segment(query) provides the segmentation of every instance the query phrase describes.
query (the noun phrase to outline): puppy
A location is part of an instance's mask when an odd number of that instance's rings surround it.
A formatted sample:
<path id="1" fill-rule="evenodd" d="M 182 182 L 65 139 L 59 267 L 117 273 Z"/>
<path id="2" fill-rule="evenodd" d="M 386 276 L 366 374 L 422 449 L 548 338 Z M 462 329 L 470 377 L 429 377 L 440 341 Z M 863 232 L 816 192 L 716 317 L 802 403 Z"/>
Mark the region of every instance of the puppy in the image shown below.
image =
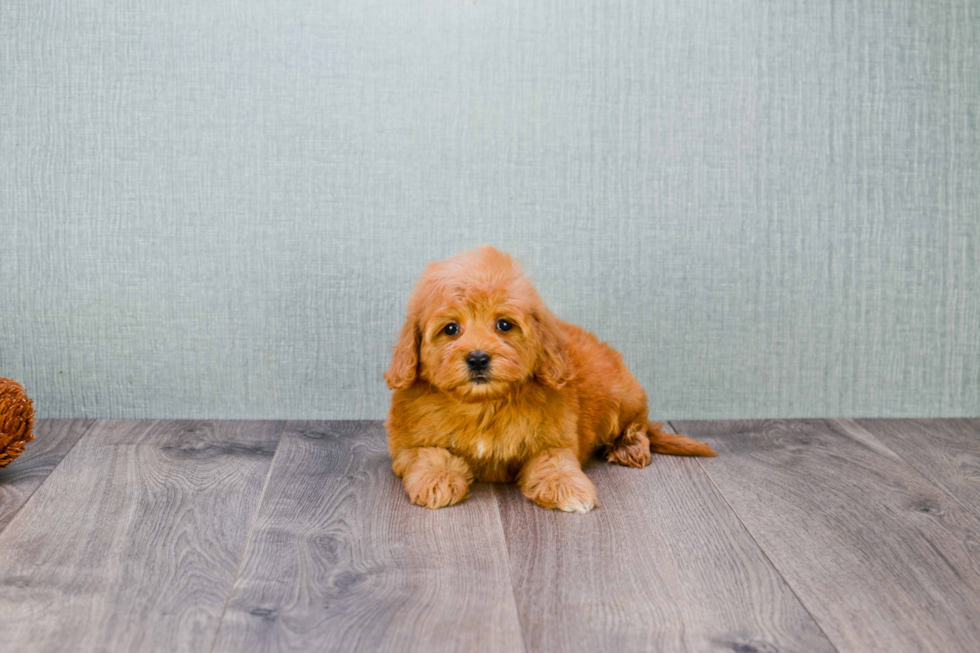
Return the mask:
<path id="1" fill-rule="evenodd" d="M 585 514 L 599 505 L 594 486 L 582 470 L 582 463 L 600 449 L 610 462 L 640 468 L 650 463 L 651 453 L 714 456 L 712 448 L 683 436 L 666 433 L 647 419 L 646 394 L 616 351 L 583 329 L 559 320 L 547 310 L 534 287 L 511 257 L 487 246 L 427 266 L 412 296 L 385 381 L 394 392 L 386 425 L 394 473 L 402 479 L 412 504 L 435 509 L 463 501 L 473 481 L 517 482 L 525 497 L 546 508 Z"/>

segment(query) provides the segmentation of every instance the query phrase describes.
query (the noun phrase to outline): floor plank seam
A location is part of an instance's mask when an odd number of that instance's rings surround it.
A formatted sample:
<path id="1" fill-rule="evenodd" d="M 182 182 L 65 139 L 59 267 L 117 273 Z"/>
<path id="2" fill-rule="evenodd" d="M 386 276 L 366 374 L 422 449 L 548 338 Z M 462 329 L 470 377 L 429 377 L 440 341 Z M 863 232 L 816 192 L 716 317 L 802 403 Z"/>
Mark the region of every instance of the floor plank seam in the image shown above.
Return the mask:
<path id="1" fill-rule="evenodd" d="M 783 581 L 787 588 L 791 592 L 805 612 L 809 615 L 815 625 L 834 649 L 840 653 L 838 646 L 829 636 L 820 622 L 800 597 L 796 590 L 782 572 L 774 563 L 765 550 L 756 539 L 754 535 L 717 485 L 700 458 L 695 460 L 716 491 L 731 511 L 743 529 L 768 563 Z M 669 420 L 668 424 L 675 433 L 681 433 Z"/>
<path id="2" fill-rule="evenodd" d="M 290 421 L 284 421 L 274 454 L 267 473 L 249 528 L 238 565 L 229 588 L 228 595 L 220 616 L 212 645 L 209 649 L 210 653 L 214 651 L 220 635 L 220 631 L 236 585 L 241 569 L 264 499 L 281 447 L 283 437 Z"/>
<path id="3" fill-rule="evenodd" d="M 522 644 L 524 652 L 527 653 L 531 650 L 528 644 L 525 629 L 520 610 L 517 603 L 516 589 L 513 574 L 513 563 L 511 559 L 509 544 L 506 531 L 503 525 L 503 519 L 501 513 L 501 506 L 497 494 L 497 489 L 494 484 L 490 484 L 490 490 L 495 504 L 497 520 L 507 558 L 508 568 L 508 578 L 511 591 L 511 596 L 518 627 L 520 631 Z"/>
<path id="4" fill-rule="evenodd" d="M 100 420 L 96 419 L 92 419 L 91 423 L 86 427 L 84 431 L 68 449 L 43 480 L 27 497 L 11 518 L 0 529 L 0 535 L 4 532 L 8 526 L 16 520 L 18 515 L 20 514 L 40 488 L 44 486 L 62 463 L 72 452 L 75 448 L 89 433 Z"/>
<path id="5" fill-rule="evenodd" d="M 861 430 L 866 436 L 871 438 L 881 446 L 889 451 L 905 466 L 921 478 L 938 492 L 945 496 L 961 509 L 969 514 L 976 514 L 980 518 L 980 513 L 974 508 L 964 503 L 954 494 L 948 491 L 935 482 L 915 465 L 904 456 L 893 448 L 888 446 L 883 440 L 867 429 L 863 427 L 853 418 L 835 418 L 824 420 L 830 423 L 837 423 L 842 425 L 846 422 L 849 426 Z"/>

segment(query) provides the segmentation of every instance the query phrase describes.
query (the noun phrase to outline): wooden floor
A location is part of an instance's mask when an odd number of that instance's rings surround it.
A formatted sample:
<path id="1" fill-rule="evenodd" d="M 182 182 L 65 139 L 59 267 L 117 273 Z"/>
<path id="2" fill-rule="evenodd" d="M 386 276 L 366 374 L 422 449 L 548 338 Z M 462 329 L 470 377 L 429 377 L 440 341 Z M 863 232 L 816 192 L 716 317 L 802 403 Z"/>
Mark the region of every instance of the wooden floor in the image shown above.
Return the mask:
<path id="1" fill-rule="evenodd" d="M 699 460 L 659 456 L 643 471 L 594 462 L 588 468 L 603 506 L 587 516 L 546 511 L 526 501 L 513 486 L 480 486 L 460 506 L 436 511 L 412 507 L 390 469 L 383 429 L 378 422 L 229 422 L 42 420 L 26 453 L 0 475 L 0 650 L 13 651 L 729 651 L 978 651 L 980 643 L 980 419 L 968 420 L 834 420 L 672 423 L 671 427 L 710 443 L 721 456 Z"/>

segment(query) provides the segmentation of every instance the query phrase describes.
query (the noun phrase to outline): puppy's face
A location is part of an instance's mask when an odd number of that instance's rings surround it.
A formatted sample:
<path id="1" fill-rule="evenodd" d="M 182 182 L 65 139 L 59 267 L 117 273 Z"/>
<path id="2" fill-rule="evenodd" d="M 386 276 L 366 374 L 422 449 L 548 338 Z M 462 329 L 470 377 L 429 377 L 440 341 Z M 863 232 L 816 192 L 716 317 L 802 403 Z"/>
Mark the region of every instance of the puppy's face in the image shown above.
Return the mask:
<path id="1" fill-rule="evenodd" d="M 425 317 L 421 330 L 419 376 L 439 389 L 469 400 L 489 399 L 505 394 L 512 384 L 524 381 L 533 376 L 539 345 L 532 318 L 507 297 L 472 296 L 432 307 L 431 315 Z"/>
<path id="2" fill-rule="evenodd" d="M 391 389 L 406 388 L 419 379 L 464 401 L 480 401 L 500 398 L 526 382 L 536 379 L 553 387 L 564 385 L 567 368 L 563 347 L 556 336 L 553 318 L 541 302 L 534 288 L 509 257 L 492 248 L 483 248 L 428 266 L 409 303 L 409 312 L 389 369 L 385 376 Z"/>

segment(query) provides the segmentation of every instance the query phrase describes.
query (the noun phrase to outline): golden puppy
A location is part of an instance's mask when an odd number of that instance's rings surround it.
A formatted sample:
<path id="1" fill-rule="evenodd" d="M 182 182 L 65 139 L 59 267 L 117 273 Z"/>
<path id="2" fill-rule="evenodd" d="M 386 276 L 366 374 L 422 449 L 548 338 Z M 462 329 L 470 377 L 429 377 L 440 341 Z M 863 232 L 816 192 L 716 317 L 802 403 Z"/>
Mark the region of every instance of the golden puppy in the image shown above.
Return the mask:
<path id="1" fill-rule="evenodd" d="M 394 393 L 386 426 L 395 475 L 400 476 L 412 503 L 432 509 L 455 504 L 465 498 L 472 481 L 517 482 L 525 496 L 543 507 L 585 513 L 598 505 L 595 488 L 580 466 L 595 450 L 603 449 L 609 462 L 641 468 L 648 464 L 652 453 L 715 456 L 712 448 L 683 436 L 668 434 L 647 419 L 646 393 L 623 363 L 620 354 L 588 332 L 558 319 L 546 309 L 534 287 L 510 256 L 488 246 L 428 265 L 410 300 L 407 316 L 385 378 Z"/>

